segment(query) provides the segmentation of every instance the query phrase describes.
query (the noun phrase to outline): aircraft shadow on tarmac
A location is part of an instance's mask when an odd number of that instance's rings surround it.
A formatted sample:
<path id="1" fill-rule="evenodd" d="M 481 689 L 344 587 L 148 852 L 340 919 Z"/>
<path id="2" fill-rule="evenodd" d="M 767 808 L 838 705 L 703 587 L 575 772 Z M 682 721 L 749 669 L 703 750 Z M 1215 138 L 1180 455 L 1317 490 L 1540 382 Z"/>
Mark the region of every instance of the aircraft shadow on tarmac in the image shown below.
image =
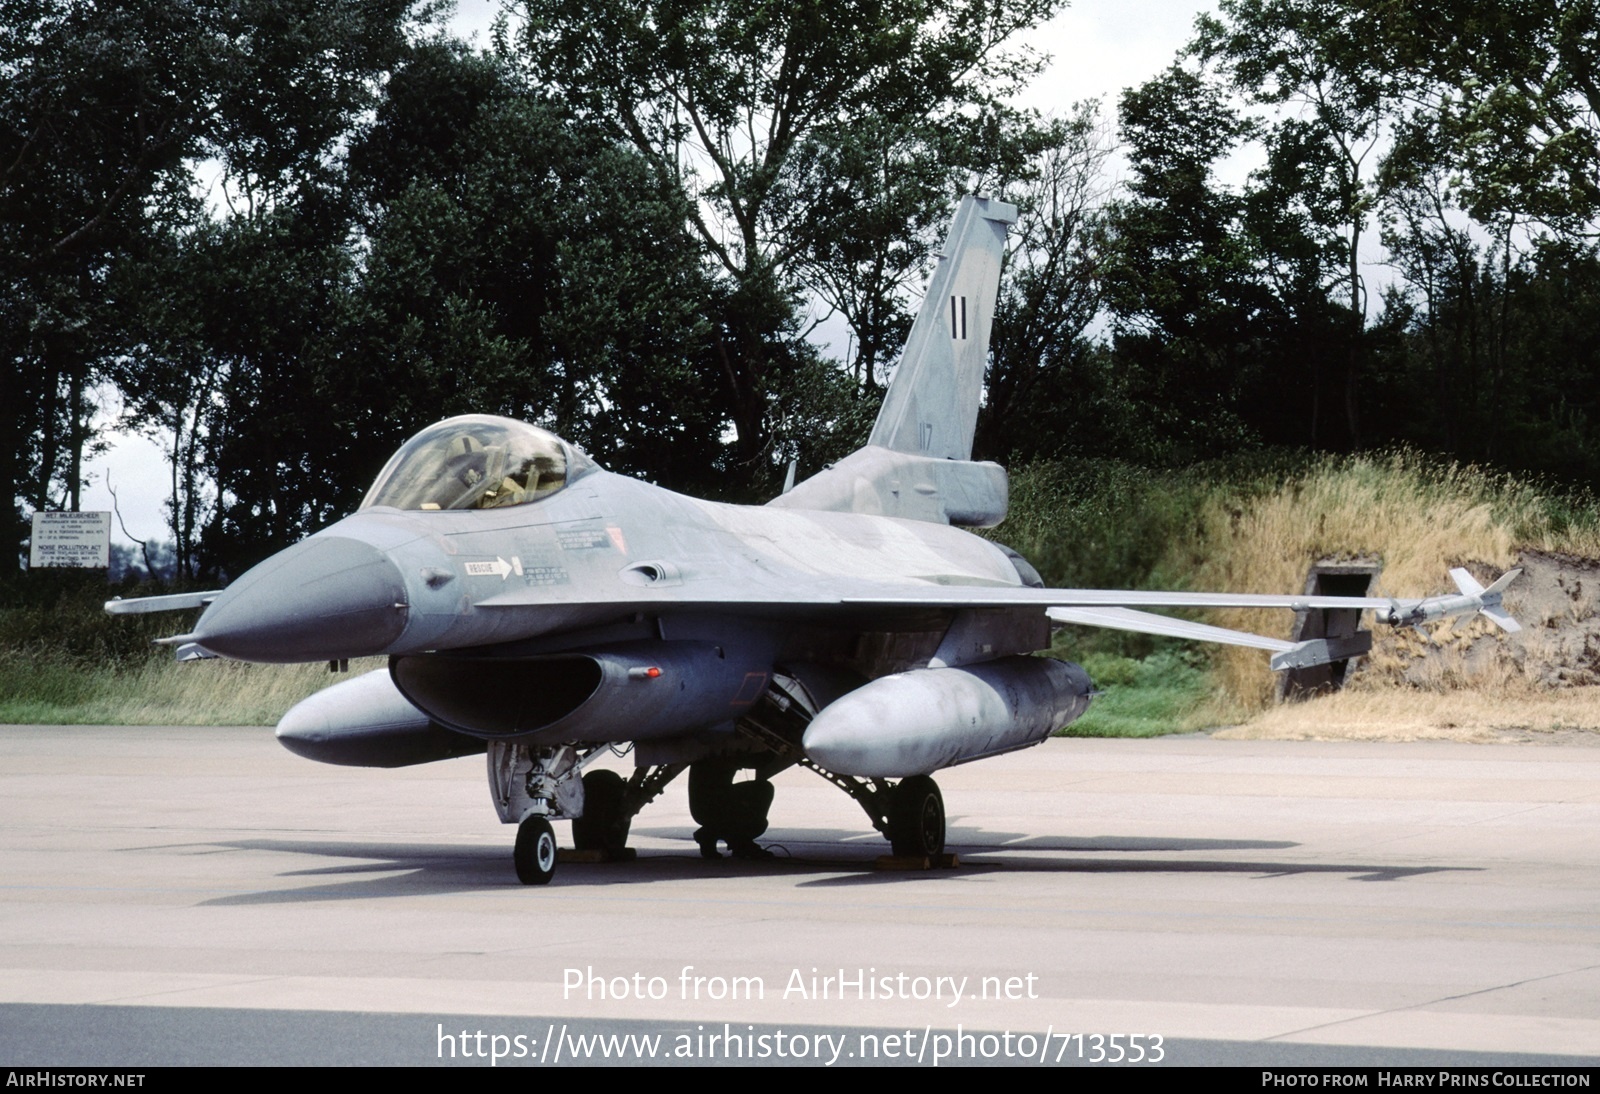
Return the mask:
<path id="1" fill-rule="evenodd" d="M 1277 860 L 1270 858 L 1173 857 L 1195 852 L 1268 852 L 1298 846 L 1294 841 L 1199 839 L 1180 837 L 1038 837 L 953 826 L 948 847 L 962 858 L 957 869 L 877 871 L 873 866 L 886 849 L 880 836 L 855 830 L 778 828 L 768 832 L 761 842 L 775 853 L 772 859 L 752 861 L 727 858 L 710 863 L 700 858 L 689 827 L 638 829 L 635 835 L 682 843 L 683 853 L 647 851 L 631 863 L 569 864 L 558 888 L 629 885 L 746 876 L 820 874 L 795 884 L 806 886 L 905 884 L 921 881 L 955 881 L 997 873 L 1191 873 L 1252 876 L 1264 880 L 1312 873 L 1348 875 L 1353 881 L 1386 881 L 1475 868 Z M 273 876 L 283 879 L 321 879 L 318 884 L 217 896 L 203 904 L 225 906 L 368 899 L 520 887 L 501 847 L 453 844 L 253 839 L 216 843 L 218 851 L 249 851 L 354 860 L 332 865 L 282 871 Z"/>

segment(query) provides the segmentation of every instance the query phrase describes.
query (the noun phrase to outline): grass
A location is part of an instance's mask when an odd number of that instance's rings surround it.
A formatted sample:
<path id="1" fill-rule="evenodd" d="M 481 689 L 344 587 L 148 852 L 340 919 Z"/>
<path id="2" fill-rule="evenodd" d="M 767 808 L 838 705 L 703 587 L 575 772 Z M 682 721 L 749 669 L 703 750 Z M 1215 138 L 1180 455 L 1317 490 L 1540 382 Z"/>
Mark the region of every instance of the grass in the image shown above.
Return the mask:
<path id="1" fill-rule="evenodd" d="M 1226 708 L 1214 701 L 1206 668 L 1188 651 L 1169 649 L 1138 659 L 1105 652 L 1089 652 L 1081 660 L 1100 692 L 1084 715 L 1060 733 L 1065 737 L 1143 737 L 1200 730 L 1228 719 Z M 1071 656 L 1070 647 L 1061 654 Z"/>
<path id="2" fill-rule="evenodd" d="M 1431 464 L 1414 455 L 1403 453 L 1323 462 L 1265 492 L 1239 498 L 1220 491 L 1202 506 L 1199 534 L 1175 545 L 1188 556 L 1176 566 L 1192 574 L 1196 587 L 1244 591 L 1300 591 L 1311 565 L 1319 560 L 1370 559 L 1383 564 L 1375 596 L 1415 597 L 1456 591 L 1446 572 L 1450 567 L 1476 562 L 1498 571 L 1511 567 L 1521 549 L 1534 548 L 1600 557 L 1600 529 L 1592 503 L 1585 509 L 1565 498 L 1549 499 L 1527 484 L 1469 466 Z M 1275 681 L 1263 657 L 1239 647 L 1223 647 L 1215 665 L 1221 689 L 1250 710 L 1267 708 Z M 1284 612 L 1226 611 L 1213 613 L 1217 625 L 1288 638 L 1293 618 Z M 1397 652 L 1384 646 L 1386 637 L 1406 641 L 1410 634 L 1382 631 L 1370 661 L 1382 672 Z"/>
<path id="3" fill-rule="evenodd" d="M 1281 592 L 1300 591 L 1312 562 L 1332 558 L 1373 558 L 1383 562 L 1380 595 L 1417 596 L 1450 591 L 1447 567 L 1473 562 L 1498 571 L 1528 548 L 1600 558 L 1600 506 L 1594 498 L 1564 494 L 1479 469 L 1435 462 L 1410 453 L 1315 459 L 1299 454 L 1269 453 L 1162 472 L 1106 459 L 1023 467 L 1012 476 L 1012 515 L 993 535 L 1030 557 L 1050 586 Z M 1379 629 L 1378 643 L 1348 697 L 1279 709 L 1270 703 L 1273 680 L 1261 651 L 1197 645 L 1117 631 L 1072 627 L 1059 632 L 1054 654 L 1084 664 L 1102 693 L 1069 732 L 1095 736 L 1145 736 L 1240 722 L 1294 735 L 1293 719 L 1343 718 L 1374 726 L 1402 706 L 1417 727 L 1450 728 L 1438 700 L 1409 695 L 1419 688 L 1467 712 L 1466 695 L 1484 699 L 1474 726 L 1509 717 L 1511 699 L 1526 700 L 1525 723 L 1567 728 L 1600 722 L 1596 697 L 1558 702 L 1510 670 L 1459 672 L 1433 649 L 1426 660 L 1433 677 L 1421 680 L 1415 670 L 1424 646 L 1461 638 L 1449 625 L 1430 636 Z M 0 604 L 0 721 L 114 724 L 271 724 L 294 703 L 331 682 L 323 666 L 253 666 L 216 661 L 176 665 L 151 639 L 187 629 L 193 618 L 184 614 L 107 618 L 99 608 L 109 591 L 85 575 L 44 572 L 5 592 Z M 1294 618 L 1288 612 L 1213 612 L 1195 616 L 1210 623 L 1287 637 Z"/>
<path id="4" fill-rule="evenodd" d="M 1326 462 L 1238 505 L 1215 496 L 1203 507 L 1202 530 L 1191 542 L 1189 568 L 1198 584 L 1215 589 L 1299 591 L 1313 562 L 1320 560 L 1376 560 L 1383 565 L 1376 596 L 1417 597 L 1457 592 L 1448 575 L 1450 567 L 1478 563 L 1497 572 L 1513 566 L 1522 549 L 1556 550 L 1592 558 L 1600 554 L 1595 507 L 1542 496 L 1532 486 L 1472 467 L 1430 464 L 1409 453 Z M 1250 710 L 1267 710 L 1275 683 L 1265 659 L 1229 645 L 1215 657 L 1219 686 Z M 1411 658 L 1404 647 L 1419 642 L 1418 632 L 1378 629 L 1367 673 L 1393 677 Z M 1288 638 L 1293 619 L 1284 612 L 1218 611 L 1215 624 Z"/>
<path id="5" fill-rule="evenodd" d="M 296 702 L 344 677 L 331 677 L 325 665 L 252 665 L 218 660 L 178 664 L 164 651 L 139 664 L 90 670 L 59 661 L 30 662 L 22 658 L 0 657 L 0 723 L 110 724 L 115 725 L 272 725 Z M 382 666 L 382 659 L 369 659 L 371 664 L 351 662 L 351 674 Z"/>
<path id="6" fill-rule="evenodd" d="M 1013 515 L 995 534 L 1035 561 L 1048 585 L 1267 592 L 1300 592 L 1312 563 L 1324 560 L 1375 560 L 1383 564 L 1377 595 L 1421 596 L 1454 591 L 1447 570 L 1473 562 L 1493 572 L 1509 567 L 1524 548 L 1600 558 L 1600 505 L 1591 497 L 1549 490 L 1499 474 L 1403 452 L 1317 460 L 1278 454 L 1159 472 L 1103 460 L 1028 468 L 1014 477 Z M 1271 703 L 1275 680 L 1261 651 L 1237 647 L 1195 647 L 1174 667 L 1171 642 L 1142 636 L 1072 627 L 1058 641 L 1057 654 L 1082 662 L 1105 693 L 1068 733 L 1143 735 L 1270 717 L 1286 725 L 1292 716 Z M 1540 691 L 1508 678 L 1507 670 L 1456 672 L 1430 649 L 1428 689 L 1436 693 L 1477 693 L 1503 719 L 1512 715 L 1507 703 L 1522 686 L 1530 705 L 1517 718 L 1564 727 L 1599 724 L 1593 696 L 1550 713 Z M 1480 621 L 1445 625 L 1430 635 L 1379 628 L 1375 648 L 1353 687 L 1393 695 L 1397 688 L 1417 686 L 1416 661 L 1425 648 L 1489 627 Z M 1295 617 L 1282 611 L 1213 611 L 1193 617 L 1222 626 L 1289 638 Z M 1416 727 L 1436 721 L 1434 700 L 1405 704 Z M 1356 708 L 1346 705 L 1299 704 L 1308 719 L 1338 716 Z"/>
<path id="7" fill-rule="evenodd" d="M 101 607 L 111 595 L 137 595 L 173 591 L 165 589 L 110 588 L 94 573 L 43 571 L 27 575 L 0 595 L 0 723 L 256 725 L 276 723 L 291 705 L 334 681 L 324 665 L 269 666 L 214 660 L 177 663 L 169 649 L 152 645 L 156 638 L 190 629 L 196 613 L 178 612 L 112 618 Z M 350 664 L 353 673 L 382 665 L 382 659 L 370 659 L 370 664 Z"/>
<path id="8" fill-rule="evenodd" d="M 1238 725 L 1217 732 L 1224 739 L 1381 740 L 1445 740 L 1486 743 L 1528 740 L 1580 733 L 1600 743 L 1600 687 L 1589 686 L 1502 694 L 1480 689 L 1441 691 L 1391 688 L 1383 689 L 1353 688 L 1305 702 L 1278 705 L 1265 710 Z"/>

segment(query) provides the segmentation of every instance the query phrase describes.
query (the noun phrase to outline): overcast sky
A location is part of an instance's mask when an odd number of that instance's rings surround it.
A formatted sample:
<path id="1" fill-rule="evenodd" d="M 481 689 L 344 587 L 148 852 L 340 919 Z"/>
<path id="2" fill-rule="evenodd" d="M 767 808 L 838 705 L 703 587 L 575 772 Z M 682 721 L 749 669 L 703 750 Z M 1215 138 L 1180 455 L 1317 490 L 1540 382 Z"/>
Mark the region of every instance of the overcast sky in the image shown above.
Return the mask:
<path id="1" fill-rule="evenodd" d="M 1214 6 L 1205 0 L 1078 0 L 1028 40 L 1051 58 L 1050 66 L 1022 98 L 1023 104 L 1045 112 L 1060 111 L 1082 99 L 1102 99 L 1107 119 L 1112 116 L 1120 89 L 1142 82 L 1166 67 L 1190 36 L 1197 13 Z M 158 447 L 146 438 L 117 436 L 108 452 L 86 461 L 91 479 L 81 496 L 84 510 L 109 510 L 113 507 L 107 481 L 117 490 L 122 518 L 134 538 L 169 539 L 162 508 L 170 487 L 169 471 Z M 459 0 L 453 27 L 460 36 L 487 44 L 487 32 L 499 7 L 499 0 Z M 128 541 L 113 520 L 113 541 Z M 360 498 L 352 498 L 349 507 L 352 511 Z"/>

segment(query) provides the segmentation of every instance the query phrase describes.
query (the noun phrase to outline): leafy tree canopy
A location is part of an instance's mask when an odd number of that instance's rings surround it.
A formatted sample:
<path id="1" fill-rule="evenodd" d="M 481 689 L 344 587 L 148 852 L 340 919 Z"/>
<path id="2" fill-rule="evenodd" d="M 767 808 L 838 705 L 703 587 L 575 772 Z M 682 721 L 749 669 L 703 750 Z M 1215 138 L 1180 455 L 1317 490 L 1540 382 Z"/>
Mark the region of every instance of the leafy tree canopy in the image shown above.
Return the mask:
<path id="1" fill-rule="evenodd" d="M 793 320 L 801 287 L 842 312 L 856 332 L 854 374 L 870 387 L 908 321 L 899 294 L 926 258 L 929 236 L 957 194 L 995 180 L 1036 143 L 1037 124 L 1005 103 L 1042 61 L 1015 38 L 1053 13 L 1059 0 L 994 5 L 975 0 L 871 0 L 738 4 L 715 0 L 621 3 L 616 0 L 521 0 L 514 31 L 518 54 L 540 84 L 554 89 L 575 117 L 629 144 L 648 161 L 663 185 L 681 190 L 691 231 L 730 283 L 727 297 L 739 305 L 715 325 L 725 402 L 747 467 L 768 458 L 774 395 L 785 371 L 803 367 Z"/>

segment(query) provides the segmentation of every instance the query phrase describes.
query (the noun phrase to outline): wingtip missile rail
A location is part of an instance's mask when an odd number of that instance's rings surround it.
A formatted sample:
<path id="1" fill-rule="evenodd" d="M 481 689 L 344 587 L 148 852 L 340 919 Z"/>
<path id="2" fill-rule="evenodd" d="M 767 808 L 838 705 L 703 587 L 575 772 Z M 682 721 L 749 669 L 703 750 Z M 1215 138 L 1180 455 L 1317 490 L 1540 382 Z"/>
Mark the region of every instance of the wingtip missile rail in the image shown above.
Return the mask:
<path id="1" fill-rule="evenodd" d="M 1508 571 L 1486 589 L 1466 569 L 1457 567 L 1449 571 L 1460 593 L 1417 600 L 1393 600 L 1387 614 L 1380 613 L 1380 620 L 1392 626 L 1418 626 L 1424 623 L 1457 616 L 1482 614 L 1506 633 L 1515 633 L 1522 628 L 1502 606 L 1502 593 L 1523 571 L 1519 568 Z"/>

